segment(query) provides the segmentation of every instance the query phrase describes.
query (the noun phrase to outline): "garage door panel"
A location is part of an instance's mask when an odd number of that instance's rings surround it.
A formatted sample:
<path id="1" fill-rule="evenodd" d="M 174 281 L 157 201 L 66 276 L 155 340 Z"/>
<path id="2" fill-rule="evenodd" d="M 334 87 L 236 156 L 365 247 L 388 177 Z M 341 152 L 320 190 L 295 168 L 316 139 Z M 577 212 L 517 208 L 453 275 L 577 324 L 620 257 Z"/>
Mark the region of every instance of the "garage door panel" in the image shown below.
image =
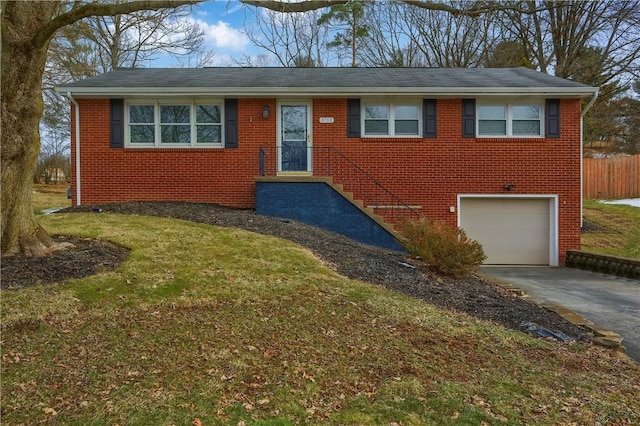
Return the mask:
<path id="1" fill-rule="evenodd" d="M 484 264 L 533 264 L 548 265 L 550 249 L 550 218 L 549 199 L 526 199 L 462 198 L 460 208 L 461 225 L 469 237 L 482 243 L 487 259 Z"/>

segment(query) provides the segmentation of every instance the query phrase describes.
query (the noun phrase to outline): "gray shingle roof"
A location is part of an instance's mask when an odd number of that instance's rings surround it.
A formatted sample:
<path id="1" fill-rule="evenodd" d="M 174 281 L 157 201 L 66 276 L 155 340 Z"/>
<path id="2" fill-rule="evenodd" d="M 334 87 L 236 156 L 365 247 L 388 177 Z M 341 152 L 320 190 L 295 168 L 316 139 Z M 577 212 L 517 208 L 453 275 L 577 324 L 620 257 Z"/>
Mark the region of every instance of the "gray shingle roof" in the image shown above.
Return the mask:
<path id="1" fill-rule="evenodd" d="M 467 90 L 471 92 L 536 92 L 582 95 L 592 94 L 596 89 L 582 84 L 541 73 L 525 68 L 291 68 L 154 68 L 120 69 L 63 86 L 57 89 L 62 92 L 70 91 L 74 94 L 143 93 L 150 94 L 160 88 L 173 93 L 183 92 L 192 94 L 197 91 L 214 94 L 229 94 L 233 92 L 241 94 L 324 94 L 401 93 L 411 92 L 444 94 L 448 91 L 462 93 Z"/>

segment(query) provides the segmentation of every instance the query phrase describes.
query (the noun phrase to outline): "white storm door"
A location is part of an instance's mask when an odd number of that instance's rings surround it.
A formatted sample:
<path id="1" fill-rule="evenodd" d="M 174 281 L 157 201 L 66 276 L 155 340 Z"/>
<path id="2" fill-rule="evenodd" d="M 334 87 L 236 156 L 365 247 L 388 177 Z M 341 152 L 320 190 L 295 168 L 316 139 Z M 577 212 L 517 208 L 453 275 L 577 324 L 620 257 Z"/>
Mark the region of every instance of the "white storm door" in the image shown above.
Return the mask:
<path id="1" fill-rule="evenodd" d="M 279 124 L 278 137 L 279 141 L 278 146 L 278 171 L 283 172 L 312 172 L 312 166 L 311 111 L 311 104 L 307 102 L 284 102 L 279 105 L 278 114 L 279 112 L 278 123 Z"/>

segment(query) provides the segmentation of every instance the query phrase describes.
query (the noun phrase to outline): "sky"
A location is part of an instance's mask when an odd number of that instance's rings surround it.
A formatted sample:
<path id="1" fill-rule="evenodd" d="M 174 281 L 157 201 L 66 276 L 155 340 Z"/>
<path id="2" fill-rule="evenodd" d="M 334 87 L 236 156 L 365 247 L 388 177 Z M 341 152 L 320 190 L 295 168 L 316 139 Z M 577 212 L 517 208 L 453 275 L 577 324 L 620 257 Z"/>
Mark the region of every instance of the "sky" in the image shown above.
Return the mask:
<path id="1" fill-rule="evenodd" d="M 254 12 L 255 8 L 246 6 L 235 0 L 210 0 L 199 4 L 194 7 L 194 12 L 190 18 L 201 28 L 204 34 L 206 47 L 214 51 L 213 66 L 238 66 L 232 61 L 248 56 L 255 56 L 261 53 L 251 42 L 245 33 L 245 27 L 250 28 L 254 21 Z M 177 66 L 177 60 L 168 56 L 163 55 L 149 65 L 154 67 L 169 66 Z"/>
<path id="2" fill-rule="evenodd" d="M 253 55 L 258 52 L 244 32 L 245 23 L 250 26 L 253 21 L 253 14 L 249 7 L 243 5 L 237 1 L 219 0 L 214 1 L 210 0 L 197 6 L 194 18 L 205 34 L 205 42 L 216 54 L 215 62 L 223 62 L 235 57 L 240 57 L 244 54 Z"/>

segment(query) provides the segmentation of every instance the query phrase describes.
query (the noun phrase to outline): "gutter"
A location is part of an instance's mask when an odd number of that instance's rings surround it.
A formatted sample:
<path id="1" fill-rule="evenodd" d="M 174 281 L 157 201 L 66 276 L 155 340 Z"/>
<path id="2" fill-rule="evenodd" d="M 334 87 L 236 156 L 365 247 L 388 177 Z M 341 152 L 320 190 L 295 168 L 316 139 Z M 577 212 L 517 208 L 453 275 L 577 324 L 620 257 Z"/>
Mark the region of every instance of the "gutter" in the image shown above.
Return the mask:
<path id="1" fill-rule="evenodd" d="M 73 98 L 71 92 L 69 91 L 65 94 L 74 105 L 75 115 L 75 159 L 76 169 L 75 167 L 76 175 L 76 204 L 77 206 L 81 205 L 81 189 L 80 166 L 80 118 L 79 105 L 77 101 Z"/>

